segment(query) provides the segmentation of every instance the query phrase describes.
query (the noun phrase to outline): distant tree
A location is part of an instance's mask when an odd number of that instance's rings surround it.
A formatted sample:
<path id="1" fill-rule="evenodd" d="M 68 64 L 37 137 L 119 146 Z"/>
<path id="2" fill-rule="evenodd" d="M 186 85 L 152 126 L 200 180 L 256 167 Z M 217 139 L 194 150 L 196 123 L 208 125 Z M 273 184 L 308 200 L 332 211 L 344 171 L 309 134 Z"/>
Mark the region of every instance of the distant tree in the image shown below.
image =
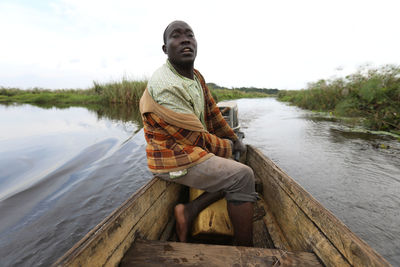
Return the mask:
<path id="1" fill-rule="evenodd" d="M 208 87 L 209 87 L 212 89 L 221 89 L 236 90 L 246 92 L 252 92 L 268 94 L 274 94 L 272 95 L 278 94 L 279 90 L 280 89 L 272 88 L 265 88 L 249 87 L 234 87 L 230 89 L 229 89 L 226 87 L 220 86 L 216 84 L 211 82 L 212 83 L 207 83 Z"/>

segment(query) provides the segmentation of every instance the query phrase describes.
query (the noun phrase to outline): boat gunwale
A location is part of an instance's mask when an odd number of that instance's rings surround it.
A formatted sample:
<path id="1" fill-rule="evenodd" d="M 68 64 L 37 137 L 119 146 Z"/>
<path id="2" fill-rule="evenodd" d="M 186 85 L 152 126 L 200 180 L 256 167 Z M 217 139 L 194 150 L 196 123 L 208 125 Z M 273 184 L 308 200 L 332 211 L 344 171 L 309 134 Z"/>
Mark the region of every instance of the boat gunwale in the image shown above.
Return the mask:
<path id="1" fill-rule="evenodd" d="M 297 206 L 304 214 L 326 238 L 351 265 L 364 264 L 361 266 L 391 266 L 384 258 L 363 240 L 353 232 L 339 219 L 330 211 L 326 208 L 306 190 L 291 177 L 266 156 L 257 148 L 251 145 L 247 145 L 248 153 L 253 153 L 262 158 L 263 162 L 273 168 L 278 172 L 277 179 L 271 175 L 265 179 L 273 179 L 277 184 Z M 274 203 L 266 203 L 271 206 Z M 281 212 L 289 212 L 283 210 Z M 335 227 L 328 227 L 329 225 Z"/>
<path id="2" fill-rule="evenodd" d="M 166 183 L 166 187 L 173 182 L 162 181 L 156 177 L 154 177 L 144 184 L 125 201 L 121 205 L 116 208 L 105 218 L 93 228 L 82 238 L 72 247 L 61 256 L 57 261 L 52 264 L 52 266 L 64 266 L 77 258 L 82 253 L 91 246 L 94 241 L 101 235 L 99 234 L 107 231 L 118 218 L 125 212 L 132 207 L 137 200 L 149 190 L 152 186 L 158 182 Z"/>

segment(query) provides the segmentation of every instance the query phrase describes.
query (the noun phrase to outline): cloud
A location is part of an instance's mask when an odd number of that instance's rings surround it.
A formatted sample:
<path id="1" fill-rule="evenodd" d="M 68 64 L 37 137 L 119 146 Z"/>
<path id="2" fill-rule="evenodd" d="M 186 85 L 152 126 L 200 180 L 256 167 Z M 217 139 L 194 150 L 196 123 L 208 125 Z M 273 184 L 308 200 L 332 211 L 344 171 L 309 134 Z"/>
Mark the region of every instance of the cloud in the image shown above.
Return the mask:
<path id="1" fill-rule="evenodd" d="M 0 28 L 6 42 L 2 42 L 0 52 L 0 85 L 25 87 L 42 86 L 53 88 L 78 87 L 85 88 L 91 85 L 93 80 L 106 81 L 112 77 L 117 79 L 126 74 L 130 76 L 148 76 L 166 60 L 161 50 L 163 30 L 169 22 L 176 19 L 186 20 L 194 29 L 199 45 L 196 67 L 204 74 L 207 80 L 226 86 L 249 86 L 287 88 L 300 88 L 310 81 L 338 74 L 335 68 L 343 65 L 348 66 L 342 73 L 368 61 L 378 64 L 400 63 L 400 55 L 397 51 L 400 41 L 396 26 L 400 24 L 400 18 L 397 14 L 397 1 L 287 1 L 203 1 L 196 3 L 175 0 L 167 1 L 101 1 L 62 0 L 33 2 L 7 0 L 0 3 Z"/>

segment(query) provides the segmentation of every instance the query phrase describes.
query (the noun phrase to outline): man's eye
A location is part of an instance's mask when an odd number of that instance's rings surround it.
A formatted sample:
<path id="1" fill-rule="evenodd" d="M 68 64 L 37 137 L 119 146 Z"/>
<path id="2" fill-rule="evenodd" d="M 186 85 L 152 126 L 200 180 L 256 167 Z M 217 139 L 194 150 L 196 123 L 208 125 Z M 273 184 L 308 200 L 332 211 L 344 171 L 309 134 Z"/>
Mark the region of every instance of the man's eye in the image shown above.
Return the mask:
<path id="1" fill-rule="evenodd" d="M 192 38 L 194 37 L 194 34 L 193 33 L 189 33 L 188 36 Z"/>
<path id="2" fill-rule="evenodd" d="M 180 35 L 176 33 L 171 36 L 173 38 L 178 38 L 179 36 Z"/>

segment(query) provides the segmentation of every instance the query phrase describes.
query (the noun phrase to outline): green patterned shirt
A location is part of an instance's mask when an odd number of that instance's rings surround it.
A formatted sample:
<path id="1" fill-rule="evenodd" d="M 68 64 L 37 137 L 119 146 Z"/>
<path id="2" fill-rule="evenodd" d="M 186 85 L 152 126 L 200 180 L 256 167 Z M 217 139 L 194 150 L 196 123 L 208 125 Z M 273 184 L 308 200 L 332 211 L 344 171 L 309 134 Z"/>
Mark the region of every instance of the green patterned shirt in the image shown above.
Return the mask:
<path id="1" fill-rule="evenodd" d="M 206 130 L 204 118 L 204 96 L 200 82 L 196 76 L 194 76 L 194 80 L 184 77 L 177 72 L 168 60 L 165 64 L 155 71 L 148 83 L 148 92 L 157 103 L 176 112 L 195 114 L 200 120 Z"/>

